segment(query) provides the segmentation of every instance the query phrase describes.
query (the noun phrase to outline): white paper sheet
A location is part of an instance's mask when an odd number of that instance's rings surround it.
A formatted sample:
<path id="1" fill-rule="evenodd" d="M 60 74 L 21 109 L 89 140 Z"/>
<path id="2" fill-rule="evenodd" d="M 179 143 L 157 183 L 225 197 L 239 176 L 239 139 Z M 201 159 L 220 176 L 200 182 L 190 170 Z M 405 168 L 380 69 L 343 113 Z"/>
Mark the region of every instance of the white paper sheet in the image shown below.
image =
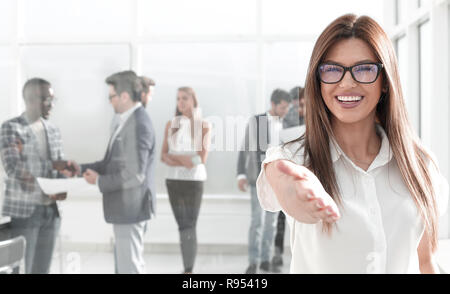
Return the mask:
<path id="1" fill-rule="evenodd" d="M 88 195 L 97 194 L 101 194 L 101 193 L 97 185 L 90 184 L 82 177 L 78 178 L 56 179 L 45 178 L 41 178 L 37 178 L 38 183 L 45 194 L 50 195 L 67 192 L 68 196 L 73 195 L 83 195 L 90 194 Z"/>

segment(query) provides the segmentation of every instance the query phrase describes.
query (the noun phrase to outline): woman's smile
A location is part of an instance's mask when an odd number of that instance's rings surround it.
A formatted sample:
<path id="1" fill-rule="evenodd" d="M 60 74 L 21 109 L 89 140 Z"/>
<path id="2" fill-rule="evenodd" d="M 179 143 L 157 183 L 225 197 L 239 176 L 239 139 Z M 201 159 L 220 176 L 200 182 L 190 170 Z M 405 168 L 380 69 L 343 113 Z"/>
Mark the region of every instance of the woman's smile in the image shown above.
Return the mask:
<path id="1" fill-rule="evenodd" d="M 345 93 L 341 94 L 335 95 L 336 100 L 342 108 L 349 109 L 354 108 L 358 106 L 363 102 L 364 96 L 359 94 L 351 93 Z"/>

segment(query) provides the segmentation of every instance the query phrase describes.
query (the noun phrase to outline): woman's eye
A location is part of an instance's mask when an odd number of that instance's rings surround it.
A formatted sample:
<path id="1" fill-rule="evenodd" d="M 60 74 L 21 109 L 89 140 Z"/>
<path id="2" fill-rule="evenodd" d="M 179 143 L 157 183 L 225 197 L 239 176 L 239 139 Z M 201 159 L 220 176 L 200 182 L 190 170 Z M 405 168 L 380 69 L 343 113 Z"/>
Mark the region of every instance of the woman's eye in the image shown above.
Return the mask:
<path id="1" fill-rule="evenodd" d="M 365 65 L 367 66 L 359 66 L 355 68 L 355 71 L 360 72 L 369 72 L 374 71 L 374 67 L 369 65 Z"/>
<path id="2" fill-rule="evenodd" d="M 338 67 L 334 66 L 324 66 L 323 68 L 322 66 L 322 71 L 325 72 L 339 72 L 343 71 Z"/>

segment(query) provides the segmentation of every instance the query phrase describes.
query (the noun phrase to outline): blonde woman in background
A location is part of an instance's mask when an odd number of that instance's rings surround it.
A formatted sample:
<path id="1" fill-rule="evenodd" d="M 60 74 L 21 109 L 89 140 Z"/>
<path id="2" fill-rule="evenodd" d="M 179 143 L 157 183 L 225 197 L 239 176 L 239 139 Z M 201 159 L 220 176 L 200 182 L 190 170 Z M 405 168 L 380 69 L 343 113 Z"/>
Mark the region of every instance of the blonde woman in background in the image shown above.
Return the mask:
<path id="1" fill-rule="evenodd" d="M 205 164 L 207 159 L 210 142 L 210 127 L 201 117 L 195 92 L 191 87 L 182 87 L 178 89 L 176 111 L 174 119 L 167 122 L 165 129 L 165 135 L 163 143 L 161 160 L 170 167 L 166 180 L 166 184 L 170 203 L 179 229 L 181 250 L 184 268 L 184 273 L 192 273 L 197 252 L 197 244 L 196 225 L 199 213 L 203 192 L 203 186 L 204 182 L 207 178 L 207 174 Z"/>

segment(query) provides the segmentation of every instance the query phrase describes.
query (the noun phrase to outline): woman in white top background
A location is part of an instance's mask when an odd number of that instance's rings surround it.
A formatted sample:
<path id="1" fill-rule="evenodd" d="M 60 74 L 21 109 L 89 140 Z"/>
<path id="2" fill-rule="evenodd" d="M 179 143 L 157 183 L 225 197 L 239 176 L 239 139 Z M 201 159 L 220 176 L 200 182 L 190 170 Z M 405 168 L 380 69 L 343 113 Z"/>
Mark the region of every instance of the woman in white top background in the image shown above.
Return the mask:
<path id="1" fill-rule="evenodd" d="M 408 119 L 400 82 L 396 57 L 390 40 L 381 27 L 371 18 L 364 16 L 359 17 L 349 14 L 341 17 L 332 22 L 319 37 L 314 47 L 308 70 L 305 92 L 306 102 L 306 131 L 299 139 L 287 144 L 269 149 L 257 182 L 258 196 L 263 208 L 270 211 L 284 210 L 290 226 L 292 258 L 291 273 L 434 273 L 439 272 L 432 255 L 437 249 L 438 229 L 438 219 L 447 206 L 448 184 L 439 172 L 436 164 L 429 152 L 422 146 Z"/>
<path id="2" fill-rule="evenodd" d="M 167 122 L 165 129 L 165 135 L 163 143 L 161 160 L 169 166 L 169 171 L 166 180 L 166 184 L 170 202 L 178 227 L 180 235 L 180 242 L 184 268 L 184 273 L 192 273 L 195 261 L 197 250 L 197 246 L 196 225 L 199 213 L 203 192 L 203 184 L 207 177 L 205 164 L 207 159 L 210 142 L 210 127 L 201 117 L 195 92 L 191 87 L 180 87 L 177 93 L 177 105 L 174 119 Z"/>

